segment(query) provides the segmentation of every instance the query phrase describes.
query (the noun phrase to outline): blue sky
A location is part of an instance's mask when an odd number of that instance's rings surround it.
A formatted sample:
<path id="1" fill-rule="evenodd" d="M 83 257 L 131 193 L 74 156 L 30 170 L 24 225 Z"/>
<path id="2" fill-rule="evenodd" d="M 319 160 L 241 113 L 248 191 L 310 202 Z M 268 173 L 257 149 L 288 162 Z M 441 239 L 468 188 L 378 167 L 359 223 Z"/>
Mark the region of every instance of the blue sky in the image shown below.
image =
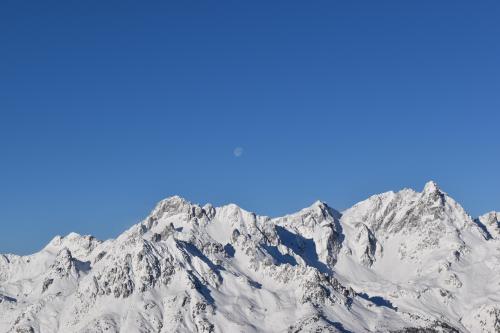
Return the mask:
<path id="1" fill-rule="evenodd" d="M 500 2 L 492 1 L 219 1 L 3 1 L 0 13 L 0 252 L 29 253 L 39 249 L 55 235 L 74 231 L 103 238 L 113 237 L 148 214 L 157 201 L 176 193 L 194 202 L 220 204 L 235 202 L 246 209 L 273 216 L 298 210 L 320 199 L 341 210 L 375 193 L 406 187 L 420 188 L 431 178 L 463 204 L 472 215 L 500 208 L 500 136 Z M 233 154 L 240 147 L 240 157 Z"/>

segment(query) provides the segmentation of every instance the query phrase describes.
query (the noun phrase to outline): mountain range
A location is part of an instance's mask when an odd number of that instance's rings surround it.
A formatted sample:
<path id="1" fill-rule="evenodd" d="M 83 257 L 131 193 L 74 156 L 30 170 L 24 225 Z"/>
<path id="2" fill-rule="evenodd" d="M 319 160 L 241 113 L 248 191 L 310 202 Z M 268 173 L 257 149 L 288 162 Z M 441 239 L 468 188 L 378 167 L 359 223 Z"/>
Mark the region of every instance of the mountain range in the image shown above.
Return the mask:
<path id="1" fill-rule="evenodd" d="M 0 254 L 0 332 L 32 333 L 195 332 L 449 332 L 500 332 L 500 213 L 492 212 L 474 218 L 434 182 L 428 182 L 421 192 L 408 189 L 375 195 L 340 213 L 320 200 L 294 214 L 273 218 L 258 215 L 231 204 L 220 207 L 194 204 L 177 196 L 160 201 L 147 217 L 114 239 L 103 241 L 74 233 L 56 237 L 40 251 L 31 255 Z"/>

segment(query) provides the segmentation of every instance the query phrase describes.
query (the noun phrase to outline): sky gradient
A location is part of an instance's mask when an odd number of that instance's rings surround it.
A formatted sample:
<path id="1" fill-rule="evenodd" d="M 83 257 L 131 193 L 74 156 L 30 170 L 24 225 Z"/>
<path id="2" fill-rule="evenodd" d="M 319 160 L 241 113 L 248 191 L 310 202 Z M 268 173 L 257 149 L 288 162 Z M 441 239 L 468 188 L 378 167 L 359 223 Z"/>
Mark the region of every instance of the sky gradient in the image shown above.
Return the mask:
<path id="1" fill-rule="evenodd" d="M 194 202 L 220 205 L 232 202 L 256 213 L 275 216 L 295 211 L 321 199 L 340 211 L 376 193 L 410 187 L 420 190 L 431 178 L 475 215 L 500 208 L 500 1 L 205 1 L 6 1 L 0 5 L 0 242 L 0 251 L 26 254 L 40 249 L 55 235 L 73 231 L 105 239 L 117 235 L 146 216 L 158 200 L 176 193 Z"/>

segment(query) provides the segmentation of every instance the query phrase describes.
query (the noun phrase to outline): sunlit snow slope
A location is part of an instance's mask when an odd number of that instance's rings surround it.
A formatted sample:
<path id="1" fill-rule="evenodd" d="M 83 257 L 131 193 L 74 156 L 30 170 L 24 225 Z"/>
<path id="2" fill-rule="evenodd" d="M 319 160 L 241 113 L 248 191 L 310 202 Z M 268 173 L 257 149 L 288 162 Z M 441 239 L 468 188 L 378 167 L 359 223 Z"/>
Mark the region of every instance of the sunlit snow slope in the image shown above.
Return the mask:
<path id="1" fill-rule="evenodd" d="M 221 207 L 195 205 L 177 196 L 162 200 L 147 218 L 115 239 L 102 242 L 93 237 L 74 234 L 55 238 L 40 252 L 28 256 L 0 255 L 0 332 L 52 333 L 63 332 L 354 332 L 500 332 L 500 213 L 492 212 L 475 219 L 433 182 L 428 182 L 421 193 L 408 189 L 373 196 L 341 213 L 320 202 L 291 215 L 273 219 L 246 211 L 233 204 Z"/>

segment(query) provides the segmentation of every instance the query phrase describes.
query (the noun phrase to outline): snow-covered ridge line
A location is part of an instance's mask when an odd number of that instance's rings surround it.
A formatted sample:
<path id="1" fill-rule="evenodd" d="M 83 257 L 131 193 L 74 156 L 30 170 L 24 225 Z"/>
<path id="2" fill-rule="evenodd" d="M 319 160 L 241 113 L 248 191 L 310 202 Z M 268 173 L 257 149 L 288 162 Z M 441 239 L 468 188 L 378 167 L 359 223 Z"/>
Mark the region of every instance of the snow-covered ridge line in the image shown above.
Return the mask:
<path id="1" fill-rule="evenodd" d="M 232 204 L 219 207 L 193 204 L 177 195 L 160 201 L 146 218 L 114 239 L 103 241 L 73 233 L 63 237 L 57 236 L 40 252 L 28 256 L 0 255 L 0 332 L 318 332 L 500 332 L 500 214 L 492 212 L 474 219 L 434 182 L 427 182 L 422 192 L 407 189 L 375 195 L 340 213 L 320 200 L 295 213 L 275 218 L 255 214 Z"/>

